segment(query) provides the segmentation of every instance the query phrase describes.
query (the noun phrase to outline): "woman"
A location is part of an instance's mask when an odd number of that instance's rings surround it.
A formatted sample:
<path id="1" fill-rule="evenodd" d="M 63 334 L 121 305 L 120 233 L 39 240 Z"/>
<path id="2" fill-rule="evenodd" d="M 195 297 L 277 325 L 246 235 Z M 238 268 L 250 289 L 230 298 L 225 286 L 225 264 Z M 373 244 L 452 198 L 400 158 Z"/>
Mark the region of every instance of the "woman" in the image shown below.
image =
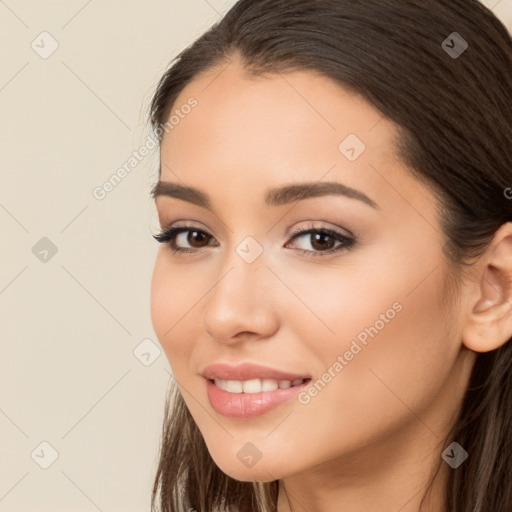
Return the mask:
<path id="1" fill-rule="evenodd" d="M 155 510 L 295 511 L 508 512 L 512 509 L 512 229 L 512 41 L 505 27 L 477 0 L 241 0 L 212 28 L 179 55 L 161 79 L 150 106 L 151 124 L 160 139 L 161 172 L 153 193 L 162 230 L 152 283 L 151 312 L 155 331 L 171 365 L 175 382 L 166 407 L 162 446 L 151 504 Z"/>

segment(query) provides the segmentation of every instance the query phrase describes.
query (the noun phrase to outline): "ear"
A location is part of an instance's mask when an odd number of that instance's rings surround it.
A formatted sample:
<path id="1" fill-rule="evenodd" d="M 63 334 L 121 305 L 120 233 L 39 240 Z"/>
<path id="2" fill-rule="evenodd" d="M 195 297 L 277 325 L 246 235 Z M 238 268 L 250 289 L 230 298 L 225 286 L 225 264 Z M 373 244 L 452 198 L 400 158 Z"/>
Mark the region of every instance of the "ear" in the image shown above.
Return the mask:
<path id="1" fill-rule="evenodd" d="M 478 259 L 476 277 L 472 283 L 470 291 L 469 309 L 466 321 L 462 331 L 462 341 L 467 348 L 476 352 L 486 352 L 494 350 L 506 343 L 512 336 L 512 222 L 507 222 L 498 229 L 487 251 Z"/>

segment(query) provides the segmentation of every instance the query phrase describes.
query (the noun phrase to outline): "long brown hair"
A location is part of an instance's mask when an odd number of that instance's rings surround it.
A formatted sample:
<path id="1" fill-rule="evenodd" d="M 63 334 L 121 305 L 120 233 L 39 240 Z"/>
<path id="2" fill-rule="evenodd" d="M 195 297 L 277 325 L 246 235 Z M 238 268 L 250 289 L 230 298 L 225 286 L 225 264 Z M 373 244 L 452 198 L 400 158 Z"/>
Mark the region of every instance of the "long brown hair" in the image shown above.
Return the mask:
<path id="1" fill-rule="evenodd" d="M 319 72 L 364 97 L 399 127 L 398 154 L 413 174 L 435 191 L 441 215 L 441 225 L 446 242 L 442 249 L 457 274 L 485 250 L 499 226 L 512 219 L 512 204 L 504 192 L 512 183 L 512 42 L 509 32 L 490 10 L 476 0 L 239 0 L 222 19 L 176 57 L 159 82 L 149 108 L 149 119 L 158 138 L 180 91 L 200 73 L 240 55 L 248 73 L 255 74 L 308 70 Z M 512 504 L 512 343 L 508 342 L 495 351 L 478 354 L 458 418 L 446 439 L 447 445 L 456 440 L 469 454 L 469 459 L 450 473 L 446 498 L 450 512 L 511 512 Z M 192 508 L 200 512 L 236 510 L 240 512 L 276 512 L 279 482 L 240 482 L 224 474 L 213 461 L 203 439 L 174 382 L 166 406 L 159 463 L 152 492 L 152 511 L 177 512 Z M 461 37 L 469 46 L 457 56 L 447 50 L 455 45 L 449 37 Z"/>

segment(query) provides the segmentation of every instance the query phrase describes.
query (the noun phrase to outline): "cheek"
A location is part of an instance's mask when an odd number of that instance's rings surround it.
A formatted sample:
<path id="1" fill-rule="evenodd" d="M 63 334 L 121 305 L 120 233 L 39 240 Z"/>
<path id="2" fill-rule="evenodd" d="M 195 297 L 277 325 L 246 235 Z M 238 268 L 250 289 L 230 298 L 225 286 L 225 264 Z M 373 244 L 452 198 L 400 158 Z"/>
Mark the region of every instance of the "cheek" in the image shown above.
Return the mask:
<path id="1" fill-rule="evenodd" d="M 316 401 L 319 408 L 309 417 L 323 416 L 327 410 L 342 424 L 347 421 L 346 410 L 358 411 L 358 418 L 376 419 L 392 410 L 398 418 L 405 411 L 404 402 L 422 409 L 446 381 L 457 354 L 456 332 L 448 334 L 450 324 L 449 313 L 441 293 L 443 282 L 441 265 L 435 270 L 438 255 L 430 254 L 429 264 L 411 265 L 411 261 L 422 261 L 418 256 L 409 255 L 403 260 L 392 255 L 387 259 L 381 252 L 379 265 L 363 265 L 364 271 L 349 265 L 296 273 L 290 286 L 309 308 L 308 312 L 298 300 L 290 310 L 287 318 L 294 318 L 295 338 L 301 340 L 316 378 L 328 381 L 311 402 Z M 328 401 L 341 407 L 337 413 L 327 406 Z"/>
<path id="2" fill-rule="evenodd" d="M 297 266 L 293 272 L 288 271 L 285 275 L 285 279 L 296 298 L 289 297 L 288 306 L 282 301 L 283 318 L 295 319 L 288 324 L 296 327 L 296 339 L 303 343 L 313 344 L 309 347 L 318 353 L 337 354 L 349 349 L 352 341 L 358 338 L 362 343 L 370 337 L 366 329 L 376 325 L 379 332 L 401 314 L 397 312 L 403 299 L 399 282 L 383 283 L 382 275 L 371 267 L 360 268 L 350 264 L 344 265 L 301 269 Z"/>
<path id="3" fill-rule="evenodd" d="M 388 411 L 394 411 L 396 417 L 410 408 L 418 414 L 431 404 L 447 380 L 457 354 L 457 345 L 455 337 L 449 337 L 447 312 L 439 295 L 439 290 L 442 285 L 439 273 L 423 283 L 418 289 L 399 295 L 401 310 L 373 337 L 369 337 L 360 359 L 358 368 L 354 365 L 354 374 L 358 376 L 359 384 L 349 387 L 354 392 L 374 400 L 380 396 L 387 404 Z"/>
<path id="4" fill-rule="evenodd" d="M 410 279 L 395 280 L 393 288 L 370 285 L 374 276 L 368 276 L 369 295 L 355 293 L 355 282 L 349 286 L 350 279 L 343 279 L 344 289 L 325 283 L 323 296 L 318 289 L 306 296 L 313 301 L 308 303 L 336 332 L 336 337 L 324 338 L 314 334 L 311 325 L 304 317 L 296 332 L 307 333 L 301 349 L 318 383 L 316 395 L 307 397 L 296 406 L 293 421 L 284 421 L 272 435 L 275 446 L 281 451 L 290 444 L 288 440 L 295 435 L 300 440 L 302 458 L 316 462 L 378 441 L 387 432 L 391 432 L 410 422 L 416 422 L 425 435 L 432 435 L 415 417 L 424 418 L 432 428 L 436 429 L 435 422 L 429 423 L 425 410 L 433 406 L 448 379 L 456 354 L 456 343 L 449 344 L 446 334 L 446 315 L 439 293 L 441 285 L 440 273 L 411 293 Z M 289 457 L 293 459 L 296 446 L 290 446 Z M 315 441 L 310 445 L 304 441 L 313 437 Z M 365 336 L 365 344 L 358 337 L 362 332 Z M 387 317 L 388 323 L 380 318 L 381 313 Z M 343 364 L 338 360 L 339 355 L 343 357 Z"/>
<path id="5" fill-rule="evenodd" d="M 154 268 L 151 283 L 151 318 L 154 330 L 161 345 L 174 372 L 177 365 L 187 357 L 191 350 L 192 344 L 187 342 L 191 337 L 190 325 L 187 321 L 189 315 L 193 314 L 192 308 L 205 294 L 207 290 L 200 290 L 200 281 L 195 280 L 192 284 L 184 272 L 178 272 L 167 263 L 169 259 L 162 250 L 157 257 Z M 201 327 L 198 323 L 197 327 L 198 331 Z"/>

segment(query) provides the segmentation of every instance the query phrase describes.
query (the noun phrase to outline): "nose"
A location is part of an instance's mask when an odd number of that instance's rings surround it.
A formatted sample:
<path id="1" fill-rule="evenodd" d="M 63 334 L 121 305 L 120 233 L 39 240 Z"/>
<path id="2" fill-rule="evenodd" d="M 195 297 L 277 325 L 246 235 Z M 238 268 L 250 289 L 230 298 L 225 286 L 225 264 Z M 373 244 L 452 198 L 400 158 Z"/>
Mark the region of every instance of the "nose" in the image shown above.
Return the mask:
<path id="1" fill-rule="evenodd" d="M 256 340 L 270 337 L 277 331 L 279 323 L 277 310 L 272 291 L 276 285 L 275 277 L 261 260 L 250 263 L 244 261 L 235 254 L 230 260 L 229 264 L 205 299 L 205 310 L 203 327 L 207 333 L 220 343 L 233 344 L 246 340 Z"/>

